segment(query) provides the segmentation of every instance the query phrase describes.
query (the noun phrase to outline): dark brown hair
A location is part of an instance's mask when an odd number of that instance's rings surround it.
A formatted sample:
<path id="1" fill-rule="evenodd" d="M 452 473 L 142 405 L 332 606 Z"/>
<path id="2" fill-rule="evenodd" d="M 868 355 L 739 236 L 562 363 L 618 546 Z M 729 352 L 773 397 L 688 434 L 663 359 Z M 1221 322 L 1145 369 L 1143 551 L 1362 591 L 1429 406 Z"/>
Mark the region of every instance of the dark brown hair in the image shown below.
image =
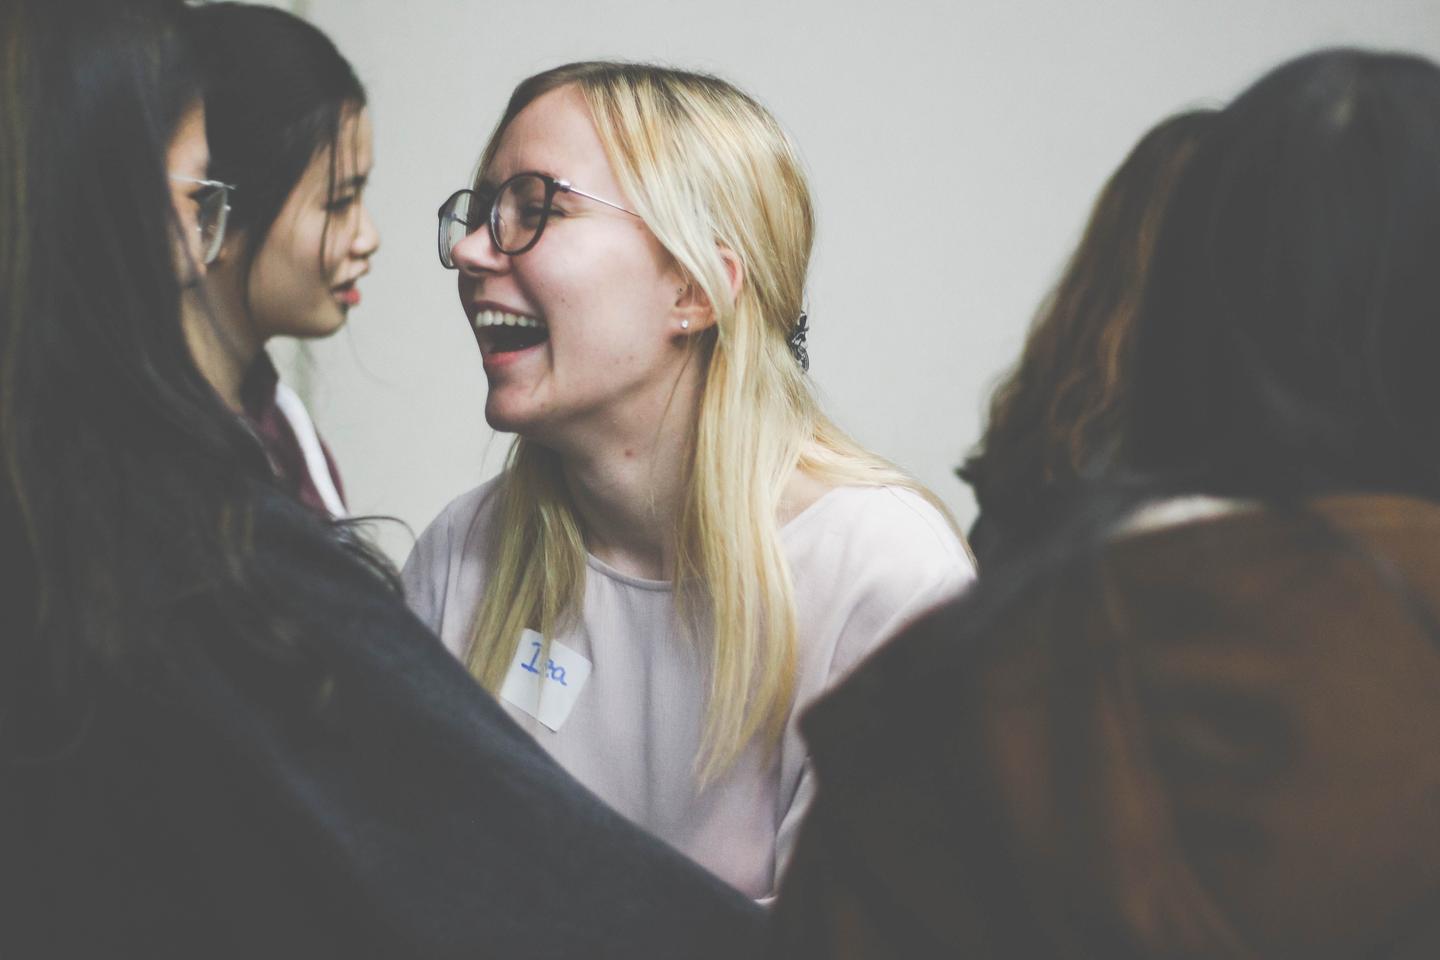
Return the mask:
<path id="1" fill-rule="evenodd" d="M 1132 150 L 1100 192 L 1081 240 L 1060 279 L 1039 310 L 1018 363 L 993 394 L 989 422 L 978 448 L 958 472 L 974 488 L 984 522 L 971 537 L 982 562 L 1024 532 L 1048 526 L 1060 513 L 1060 505 L 1077 485 L 1114 467 L 1121 456 L 1121 437 L 1137 317 L 1152 253 L 1173 185 L 1216 112 L 1197 110 L 1172 116 L 1151 129 Z"/>
<path id="2" fill-rule="evenodd" d="M 1405 493 L 1440 501 L 1440 380 L 1435 370 L 1440 344 L 1440 67 L 1421 57 L 1341 49 L 1312 54 L 1275 69 L 1227 108 L 1197 149 L 1166 213 L 1138 324 L 1130 416 L 1126 431 L 1131 466 L 1179 491 L 1270 500 L 1295 500 L 1337 491 Z"/>

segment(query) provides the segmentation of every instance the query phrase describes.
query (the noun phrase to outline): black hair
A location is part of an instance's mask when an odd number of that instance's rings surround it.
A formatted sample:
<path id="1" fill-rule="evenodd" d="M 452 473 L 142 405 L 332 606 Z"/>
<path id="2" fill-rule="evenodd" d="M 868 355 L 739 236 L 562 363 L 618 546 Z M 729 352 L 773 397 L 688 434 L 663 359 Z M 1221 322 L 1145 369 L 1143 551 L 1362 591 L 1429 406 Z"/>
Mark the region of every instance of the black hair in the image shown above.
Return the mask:
<path id="1" fill-rule="evenodd" d="M 227 229 L 244 237 L 242 256 L 248 270 L 288 198 L 314 158 L 329 150 L 330 164 L 329 197 L 335 197 L 338 146 L 344 120 L 366 104 L 366 93 L 353 69 L 325 34 L 305 20 L 277 8 L 221 1 L 194 8 L 187 12 L 187 31 L 201 67 L 212 178 L 235 185 Z"/>
<path id="2" fill-rule="evenodd" d="M 175 256 L 182 247 L 165 166 L 169 142 L 185 109 L 198 100 L 198 85 L 181 36 L 179 0 L 11 0 L 0 6 L 0 44 L 4 49 L 0 115 L 0 414 L 0 642 L 0 755 L 46 756 L 83 727 L 88 684 L 95 671 L 151 662 L 184 610 L 202 603 L 236 640 L 289 658 L 292 636 L 267 600 L 251 537 L 257 502 L 276 487 L 259 444 L 200 374 L 184 339 Z M 298 538 L 337 550 L 331 531 L 299 509 L 289 526 Z"/>
<path id="3" fill-rule="evenodd" d="M 1276 500 L 1344 490 L 1400 492 L 1440 499 L 1440 378 L 1434 373 L 1440 337 L 1440 68 L 1421 57 L 1340 49 L 1320 52 L 1287 63 L 1263 78 L 1223 111 L 1177 187 L 1154 259 L 1139 326 L 1129 441 L 1135 465 L 1175 488 Z"/>

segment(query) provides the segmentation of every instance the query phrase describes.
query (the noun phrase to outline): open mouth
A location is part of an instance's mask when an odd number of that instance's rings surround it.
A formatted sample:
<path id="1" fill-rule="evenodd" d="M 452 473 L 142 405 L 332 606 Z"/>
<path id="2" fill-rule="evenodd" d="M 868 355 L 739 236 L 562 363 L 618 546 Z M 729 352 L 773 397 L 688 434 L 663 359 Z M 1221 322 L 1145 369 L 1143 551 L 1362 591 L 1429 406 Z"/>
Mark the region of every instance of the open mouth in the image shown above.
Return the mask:
<path id="1" fill-rule="evenodd" d="M 548 328 L 536 318 L 499 311 L 485 310 L 476 314 L 473 325 L 483 352 L 489 354 L 511 353 L 531 348 L 548 340 Z"/>

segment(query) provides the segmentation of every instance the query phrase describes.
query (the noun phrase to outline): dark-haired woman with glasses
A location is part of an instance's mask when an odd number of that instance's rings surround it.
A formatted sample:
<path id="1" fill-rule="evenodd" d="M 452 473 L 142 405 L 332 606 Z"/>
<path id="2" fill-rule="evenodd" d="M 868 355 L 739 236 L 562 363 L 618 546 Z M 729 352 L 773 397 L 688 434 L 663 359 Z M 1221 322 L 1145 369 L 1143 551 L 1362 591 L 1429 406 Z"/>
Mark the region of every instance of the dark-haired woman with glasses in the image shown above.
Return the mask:
<path id="1" fill-rule="evenodd" d="M 258 443 L 199 372 L 182 332 L 180 299 L 189 277 L 203 275 L 208 221 L 190 181 L 212 179 L 198 95 L 179 32 L 179 0 L 10 0 L 0 6 L 6 56 L 0 86 L 0 583 L 0 955 L 8 958 L 333 957 L 743 957 L 757 954 L 760 917 L 753 904 L 611 811 L 551 762 L 409 613 L 382 564 L 281 491 Z"/>
<path id="2" fill-rule="evenodd" d="M 212 175 L 234 185 L 226 240 L 208 252 L 207 300 L 202 311 L 219 319 L 218 328 L 192 322 L 192 343 L 202 370 L 231 408 L 243 413 L 264 444 L 272 466 L 288 490 L 311 508 L 334 517 L 345 516 L 346 506 L 338 469 L 300 397 L 281 380 L 263 345 L 273 337 L 318 338 L 337 332 L 360 301 L 357 281 L 366 274 L 380 239 L 362 199 L 372 164 L 372 134 L 365 92 L 348 62 L 318 29 L 284 10 L 242 3 L 209 3 L 187 11 L 188 30 L 202 71 Z"/>
<path id="3" fill-rule="evenodd" d="M 821 411 L 808 378 L 803 305 L 813 225 L 809 192 L 793 146 L 772 116 L 742 92 L 716 78 L 644 65 L 599 62 L 559 66 L 519 85 L 481 161 L 477 183 L 452 195 L 439 210 L 440 262 L 458 271 L 458 289 L 490 385 L 485 416 L 494 429 L 517 434 L 505 474 L 454 501 L 420 539 L 404 573 L 412 605 L 472 671 L 568 770 L 631 818 L 759 900 L 770 897 L 813 787 L 795 721 L 799 709 L 900 625 L 962 588 L 974 571 L 962 540 L 942 507 L 916 481 L 846 437 Z"/>

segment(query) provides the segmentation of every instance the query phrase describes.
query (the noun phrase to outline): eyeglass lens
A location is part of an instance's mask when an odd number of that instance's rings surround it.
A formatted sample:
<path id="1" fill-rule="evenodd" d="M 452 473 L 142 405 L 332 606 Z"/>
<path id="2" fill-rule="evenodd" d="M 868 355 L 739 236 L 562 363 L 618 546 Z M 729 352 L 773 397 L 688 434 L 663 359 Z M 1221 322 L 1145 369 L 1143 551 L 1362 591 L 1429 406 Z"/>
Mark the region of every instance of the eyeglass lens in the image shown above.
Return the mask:
<path id="1" fill-rule="evenodd" d="M 450 199 L 440 213 L 440 258 L 445 267 L 454 268 L 453 251 L 455 246 L 484 224 L 488 218 L 494 241 L 500 253 L 514 255 L 526 251 L 535 243 L 547 220 L 549 187 L 545 178 L 532 174 L 521 174 L 505 182 L 493 197 L 486 192 L 460 191 Z"/>
<path id="2" fill-rule="evenodd" d="M 208 264 L 215 259 L 223 242 L 225 227 L 229 212 L 228 191 L 221 186 L 207 189 L 199 199 L 199 228 L 203 261 Z"/>
<path id="3" fill-rule="evenodd" d="M 505 183 L 496 198 L 491 215 L 498 247 L 502 253 L 513 254 L 525 250 L 535 241 L 547 218 L 547 182 L 538 176 L 522 175 L 511 179 Z"/>
<path id="4" fill-rule="evenodd" d="M 442 263 L 447 269 L 453 269 L 455 265 L 452 257 L 454 247 L 473 231 L 478 225 L 471 215 L 471 207 L 478 208 L 481 202 L 471 191 L 462 190 L 451 196 L 440 212 L 440 235 L 439 252 Z"/>

